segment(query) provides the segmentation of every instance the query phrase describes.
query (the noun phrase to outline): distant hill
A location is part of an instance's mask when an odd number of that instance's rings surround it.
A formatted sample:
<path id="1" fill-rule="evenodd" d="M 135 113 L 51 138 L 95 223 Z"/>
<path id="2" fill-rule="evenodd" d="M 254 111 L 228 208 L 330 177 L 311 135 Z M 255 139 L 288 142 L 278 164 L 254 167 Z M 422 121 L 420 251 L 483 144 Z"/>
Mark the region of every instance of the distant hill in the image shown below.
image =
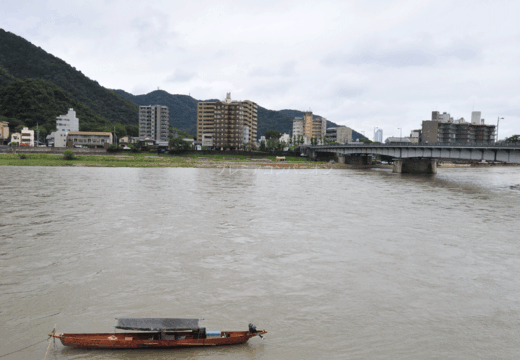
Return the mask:
<path id="1" fill-rule="evenodd" d="M 108 119 L 113 123 L 132 124 L 138 124 L 138 106 L 100 85 L 95 81 L 88 78 L 79 71 L 62 60 L 48 53 L 19 36 L 4 30 L 0 28 L 0 67 L 4 68 L 0 72 L 0 87 L 6 84 L 8 76 L 3 73 L 5 71 L 11 76 L 18 79 L 29 79 L 27 78 L 46 80 L 56 85 L 71 95 L 75 99 L 91 109 L 98 115 Z M 62 114 L 58 112 L 55 116 Z"/>
<path id="2" fill-rule="evenodd" d="M 187 132 L 193 136 L 196 135 L 196 119 L 197 103 L 200 101 L 216 101 L 215 99 L 207 100 L 198 100 L 186 95 L 174 95 L 162 90 L 157 90 L 147 94 L 141 95 L 133 95 L 123 90 L 112 90 L 117 94 L 129 100 L 138 105 L 144 106 L 149 105 L 163 105 L 169 107 L 170 117 L 170 123 L 176 128 Z M 258 108 L 258 116 L 257 133 L 260 138 L 267 130 L 272 129 L 280 131 L 282 133 L 292 133 L 293 117 L 300 116 L 304 113 L 297 110 L 286 110 L 276 111 L 267 109 L 260 106 Z M 337 124 L 328 121 L 326 126 L 337 126 Z"/>
<path id="3" fill-rule="evenodd" d="M 142 95 L 133 95 L 123 90 L 113 90 L 113 92 L 127 99 L 135 104 L 142 106 L 151 105 L 161 105 L 169 107 L 170 123 L 175 128 L 185 131 L 193 136 L 196 135 L 196 120 L 197 104 L 199 101 L 188 95 L 174 95 L 162 90 L 158 90 Z"/>

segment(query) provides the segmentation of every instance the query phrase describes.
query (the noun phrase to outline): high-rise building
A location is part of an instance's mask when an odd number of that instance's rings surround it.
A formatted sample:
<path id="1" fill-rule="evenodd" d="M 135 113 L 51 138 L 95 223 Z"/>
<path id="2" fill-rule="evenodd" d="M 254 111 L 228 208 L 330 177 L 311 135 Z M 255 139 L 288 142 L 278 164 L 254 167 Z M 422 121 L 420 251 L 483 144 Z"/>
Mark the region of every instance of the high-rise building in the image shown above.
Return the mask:
<path id="1" fill-rule="evenodd" d="M 55 147 L 66 147 L 67 134 L 71 131 L 79 131 L 79 120 L 76 116 L 76 112 L 70 107 L 67 114 L 58 116 L 56 122 L 56 132 L 51 133 L 48 137 L 53 138 L 53 143 Z"/>
<path id="2" fill-rule="evenodd" d="M 381 129 L 377 129 L 374 133 L 374 142 L 377 142 L 382 143 L 383 141 L 383 130 Z"/>
<path id="3" fill-rule="evenodd" d="M 197 141 L 201 142 L 204 146 L 219 148 L 241 149 L 247 142 L 256 141 L 257 135 L 257 128 L 258 108 L 257 104 L 249 100 L 239 101 L 231 100 L 231 94 L 227 93 L 224 101 L 199 102 L 197 108 Z"/>
<path id="4" fill-rule="evenodd" d="M 164 145 L 168 143 L 169 110 L 168 107 L 159 105 L 151 105 L 147 106 L 139 106 L 139 139 L 142 140 L 148 139 L 155 140 L 156 144 L 160 145 Z"/>
<path id="5" fill-rule="evenodd" d="M 302 135 L 305 143 L 310 143 L 311 138 L 314 138 L 321 142 L 326 135 L 326 127 L 327 121 L 325 118 L 316 116 L 315 118 L 312 112 L 308 111 L 309 112 L 304 112 L 302 117 L 297 117 L 293 119 L 293 138 L 299 139 Z"/>

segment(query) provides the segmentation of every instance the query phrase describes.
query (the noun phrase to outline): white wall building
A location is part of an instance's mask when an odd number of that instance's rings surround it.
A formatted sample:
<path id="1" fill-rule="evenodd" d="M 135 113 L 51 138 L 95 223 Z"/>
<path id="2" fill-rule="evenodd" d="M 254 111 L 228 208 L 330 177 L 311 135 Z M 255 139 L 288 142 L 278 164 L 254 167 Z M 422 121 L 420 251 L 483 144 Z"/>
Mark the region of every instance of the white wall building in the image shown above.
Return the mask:
<path id="1" fill-rule="evenodd" d="M 66 115 L 61 115 L 57 117 L 56 126 L 57 131 L 52 133 L 47 137 L 54 138 L 54 147 L 66 147 L 67 136 L 70 131 L 79 131 L 79 119 L 76 117 L 76 113 L 71 107 Z"/>
<path id="2" fill-rule="evenodd" d="M 11 142 L 15 142 L 19 144 L 19 146 L 25 146 L 34 147 L 34 131 L 30 130 L 26 127 L 24 127 L 21 131 L 21 133 L 15 133 L 11 134 Z"/>
<path id="3" fill-rule="evenodd" d="M 481 118 L 481 112 L 479 111 L 472 111 L 471 118 L 471 123 L 476 125 L 480 125 L 484 123 L 483 122 Z"/>
<path id="4" fill-rule="evenodd" d="M 374 142 L 377 142 L 382 143 L 383 141 L 383 130 L 381 129 L 379 129 L 375 131 L 374 136 Z"/>
<path id="5" fill-rule="evenodd" d="M 282 142 L 286 142 L 284 143 L 289 144 L 291 140 L 291 138 L 289 134 L 285 134 L 285 132 L 279 139 L 280 144 Z"/>
<path id="6" fill-rule="evenodd" d="M 304 136 L 304 121 L 303 117 L 297 117 L 293 119 L 293 139 L 295 136 L 297 141 L 298 140 L 300 136 Z"/>

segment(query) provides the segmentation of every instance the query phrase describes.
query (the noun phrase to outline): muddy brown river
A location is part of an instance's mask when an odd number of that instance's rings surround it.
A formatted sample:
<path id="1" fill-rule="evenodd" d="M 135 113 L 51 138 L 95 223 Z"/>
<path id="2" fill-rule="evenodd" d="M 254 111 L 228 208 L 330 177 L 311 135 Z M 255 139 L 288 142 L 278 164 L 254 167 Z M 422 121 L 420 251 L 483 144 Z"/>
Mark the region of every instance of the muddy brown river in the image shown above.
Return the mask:
<path id="1" fill-rule="evenodd" d="M 2 359 L 43 359 L 47 349 L 46 335 L 57 324 L 57 332 L 113 332 L 116 317 L 173 317 L 204 318 L 203 325 L 209 330 L 246 330 L 249 322 L 269 331 L 265 339 L 254 338 L 244 345 L 212 348 L 122 351 L 80 350 L 51 344 L 46 359 L 520 359 L 520 167 L 440 168 L 436 176 L 395 174 L 384 170 L 314 170 L 220 169 L 0 167 L 0 356 L 11 353 Z"/>

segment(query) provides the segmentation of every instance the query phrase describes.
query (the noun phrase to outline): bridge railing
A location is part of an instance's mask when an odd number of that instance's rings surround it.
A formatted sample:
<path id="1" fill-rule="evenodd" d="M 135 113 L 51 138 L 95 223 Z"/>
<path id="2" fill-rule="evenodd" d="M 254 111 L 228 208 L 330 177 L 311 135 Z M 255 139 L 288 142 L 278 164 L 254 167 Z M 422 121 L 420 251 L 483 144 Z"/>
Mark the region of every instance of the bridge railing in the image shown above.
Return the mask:
<path id="1" fill-rule="evenodd" d="M 387 144 L 377 143 L 364 143 L 360 142 L 359 144 L 350 144 L 328 145 L 316 145 L 302 146 L 315 149 L 330 148 L 335 148 L 342 147 L 340 148 L 351 147 L 464 147 L 473 148 L 477 147 L 498 148 L 511 147 L 516 148 L 520 148 L 520 142 L 511 142 L 489 143 L 471 143 L 463 142 L 465 143 L 451 142 L 423 143 L 395 142 Z"/>

